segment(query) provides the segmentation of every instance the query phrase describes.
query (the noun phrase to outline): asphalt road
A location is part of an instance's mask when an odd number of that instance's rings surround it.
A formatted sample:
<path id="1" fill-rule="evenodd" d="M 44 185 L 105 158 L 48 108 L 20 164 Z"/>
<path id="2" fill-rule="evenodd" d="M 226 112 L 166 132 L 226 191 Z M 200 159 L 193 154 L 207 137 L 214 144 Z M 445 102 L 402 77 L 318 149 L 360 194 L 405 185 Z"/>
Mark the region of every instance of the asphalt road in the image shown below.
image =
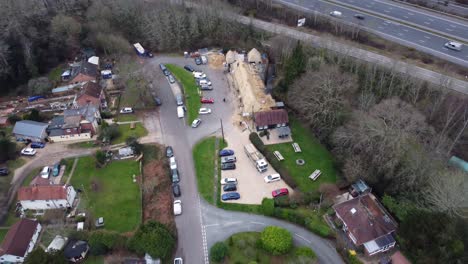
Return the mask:
<path id="1" fill-rule="evenodd" d="M 468 41 L 468 22 L 425 11 L 416 10 L 412 7 L 404 7 L 387 1 L 377 0 L 362 1 L 354 0 L 339 0 L 343 3 L 319 0 L 275 0 L 278 2 L 299 10 L 307 12 L 312 12 L 330 17 L 329 13 L 333 11 L 340 11 L 343 15 L 339 18 L 331 18 L 336 20 L 357 25 L 368 31 L 379 35 L 384 38 L 428 53 L 460 65 L 468 67 L 468 47 L 465 45 L 461 51 L 456 51 L 445 48 L 444 45 L 449 39 L 427 31 L 427 28 L 433 31 L 440 31 L 447 35 L 451 35 L 455 36 L 459 39 Z M 353 16 L 358 13 L 362 13 L 366 16 L 364 20 L 359 20 Z M 401 23 L 416 24 L 418 28 Z M 345 4 L 353 8 L 343 6 Z"/>

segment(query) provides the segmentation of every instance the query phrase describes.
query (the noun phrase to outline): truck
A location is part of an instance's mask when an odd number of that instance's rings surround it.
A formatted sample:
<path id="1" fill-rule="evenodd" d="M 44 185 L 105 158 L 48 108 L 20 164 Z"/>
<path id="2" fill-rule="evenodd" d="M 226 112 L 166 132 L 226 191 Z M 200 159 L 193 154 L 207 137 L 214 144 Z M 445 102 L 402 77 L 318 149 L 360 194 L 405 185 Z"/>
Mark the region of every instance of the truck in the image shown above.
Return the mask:
<path id="1" fill-rule="evenodd" d="M 258 171 L 262 173 L 263 172 L 267 171 L 268 167 L 268 164 L 262 154 L 255 148 L 253 144 L 249 144 L 244 146 L 244 149 L 247 156 L 253 163 Z"/>

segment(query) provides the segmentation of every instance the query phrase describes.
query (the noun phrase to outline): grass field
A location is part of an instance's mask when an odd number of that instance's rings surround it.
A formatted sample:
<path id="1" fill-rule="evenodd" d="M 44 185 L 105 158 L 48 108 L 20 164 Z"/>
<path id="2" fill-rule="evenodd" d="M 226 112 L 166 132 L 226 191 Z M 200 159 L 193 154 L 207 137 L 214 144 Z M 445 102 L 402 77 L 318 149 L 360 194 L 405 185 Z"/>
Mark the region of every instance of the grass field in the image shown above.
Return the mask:
<path id="1" fill-rule="evenodd" d="M 194 78 L 192 74 L 184 69 L 178 66 L 171 64 L 166 64 L 166 66 L 177 79 L 181 84 L 184 90 L 185 102 L 187 109 L 187 121 L 191 124 L 193 120 L 197 118 L 199 110 L 201 106 L 199 91 Z"/>
<path id="2" fill-rule="evenodd" d="M 290 125 L 294 142 L 298 143 L 302 151 L 301 153 L 295 153 L 291 142 L 287 143 L 271 145 L 265 145 L 266 149 L 272 152 L 275 151 L 279 151 L 284 158 L 284 159 L 281 163 L 287 170 L 297 183 L 300 191 L 305 192 L 313 190 L 318 190 L 319 185 L 323 183 L 335 183 L 336 179 L 336 172 L 334 166 L 333 158 L 326 148 L 316 139 L 315 139 L 310 131 L 302 126 L 298 120 L 290 117 Z M 321 170 L 322 174 L 315 182 L 307 178 L 317 169 Z M 297 159 L 305 159 L 305 164 L 301 166 L 296 164 Z"/>
<path id="3" fill-rule="evenodd" d="M 130 124 L 125 124 L 119 125 L 120 136 L 112 140 L 112 144 L 117 144 L 125 142 L 125 141 L 129 136 L 133 136 L 137 138 L 139 138 L 147 135 L 149 133 L 148 132 L 141 123 L 135 123 L 135 127 L 134 129 L 130 129 Z"/>
<path id="4" fill-rule="evenodd" d="M 89 256 L 85 259 L 84 263 L 87 264 L 104 264 L 104 257 L 102 256 Z"/>
<path id="5" fill-rule="evenodd" d="M 8 231 L 8 229 L 4 228 L 6 229 L 0 229 L 0 241 L 4 241 L 3 240 L 6 235 Z"/>
<path id="6" fill-rule="evenodd" d="M 138 120 L 136 115 L 134 114 L 119 114 L 117 118 L 117 121 L 120 122 L 136 121 Z"/>
<path id="7" fill-rule="evenodd" d="M 95 218 L 100 217 L 104 217 L 105 223 L 105 229 L 112 230 L 119 232 L 126 232 L 135 230 L 140 223 L 141 213 L 141 204 L 140 189 L 137 183 L 133 183 L 132 179 L 132 175 L 139 175 L 139 168 L 138 163 L 132 160 L 120 161 L 113 161 L 105 167 L 100 169 L 96 168 L 95 164 L 94 157 L 89 156 L 80 158 L 70 183 L 75 187 L 83 189 L 81 205 L 88 209 Z"/>

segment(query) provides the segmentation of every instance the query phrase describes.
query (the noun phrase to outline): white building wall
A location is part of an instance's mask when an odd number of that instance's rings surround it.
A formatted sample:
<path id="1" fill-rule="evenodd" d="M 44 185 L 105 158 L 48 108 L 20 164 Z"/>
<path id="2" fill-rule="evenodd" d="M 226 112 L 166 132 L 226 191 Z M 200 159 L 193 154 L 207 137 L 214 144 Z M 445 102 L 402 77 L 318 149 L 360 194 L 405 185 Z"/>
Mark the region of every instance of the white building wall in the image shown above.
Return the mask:
<path id="1" fill-rule="evenodd" d="M 20 263 L 24 262 L 24 258 L 22 257 L 15 256 L 7 254 L 5 255 L 0 256 L 0 263 Z"/>
<path id="2" fill-rule="evenodd" d="M 60 199 L 56 200 L 26 200 L 20 201 L 21 205 L 24 209 L 33 210 L 44 210 L 53 209 L 66 208 L 67 206 L 71 206 L 66 199 Z"/>
<path id="3" fill-rule="evenodd" d="M 68 207 L 72 207 L 73 206 L 73 202 L 75 199 L 77 194 L 75 190 L 72 186 L 68 186 L 67 191 L 67 205 Z"/>
<path id="4" fill-rule="evenodd" d="M 39 223 L 33 236 L 28 246 L 28 248 L 24 257 L 25 258 L 34 248 L 35 244 L 36 244 L 39 237 L 40 233 L 42 229 L 42 227 Z"/>
<path id="5" fill-rule="evenodd" d="M 91 133 L 80 133 L 82 134 L 65 135 L 59 136 L 55 136 L 49 137 L 49 140 L 52 142 L 67 142 L 76 140 L 91 139 Z"/>
<path id="6" fill-rule="evenodd" d="M 27 250 L 24 256 L 20 256 L 8 255 L 10 254 L 0 256 L 0 263 L 20 263 L 24 262 L 24 258 L 34 249 L 35 244 L 36 244 L 40 234 L 42 227 L 39 223 L 38 225 L 35 232 L 32 237 Z"/>

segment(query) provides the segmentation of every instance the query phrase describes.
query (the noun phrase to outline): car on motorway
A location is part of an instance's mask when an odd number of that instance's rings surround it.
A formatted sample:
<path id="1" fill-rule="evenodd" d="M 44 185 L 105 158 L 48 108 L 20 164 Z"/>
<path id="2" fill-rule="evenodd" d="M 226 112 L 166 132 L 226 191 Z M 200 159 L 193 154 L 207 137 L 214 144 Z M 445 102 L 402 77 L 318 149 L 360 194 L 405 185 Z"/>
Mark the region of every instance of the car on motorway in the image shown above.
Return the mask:
<path id="1" fill-rule="evenodd" d="M 133 113 L 133 109 L 130 107 L 125 107 L 121 109 L 120 112 L 122 114 Z"/>
<path id="2" fill-rule="evenodd" d="M 281 180 L 281 178 L 280 174 L 270 174 L 272 175 L 265 176 L 264 179 L 265 183 L 269 183 L 279 181 Z"/>
<path id="3" fill-rule="evenodd" d="M 173 83 L 175 83 L 175 79 L 172 75 L 168 75 L 169 82 L 172 84 Z"/>
<path id="4" fill-rule="evenodd" d="M 329 13 L 331 15 L 329 16 L 337 17 L 341 17 L 342 15 L 343 14 L 339 11 L 333 11 Z"/>
<path id="5" fill-rule="evenodd" d="M 234 151 L 230 149 L 223 149 L 219 151 L 219 156 L 221 157 L 225 156 L 229 156 L 234 155 Z"/>
<path id="6" fill-rule="evenodd" d="M 458 42 L 450 41 L 446 43 L 445 42 L 444 46 L 450 49 L 458 51 L 461 51 L 463 44 Z"/>
<path id="7" fill-rule="evenodd" d="M 237 179 L 235 178 L 224 178 L 220 180 L 221 184 L 221 185 L 232 184 L 237 184 Z"/>
<path id="8" fill-rule="evenodd" d="M 289 192 L 287 188 L 283 188 L 279 189 L 272 191 L 272 194 L 273 198 L 281 196 L 285 196 L 289 194 Z"/>
<path id="9" fill-rule="evenodd" d="M 174 264 L 183 264 L 183 259 L 179 257 L 180 258 L 175 258 L 174 260 Z"/>
<path id="10" fill-rule="evenodd" d="M 236 157 L 233 155 L 229 156 L 225 156 L 221 157 L 221 164 L 228 163 L 232 163 L 236 162 Z"/>
<path id="11" fill-rule="evenodd" d="M 198 56 L 194 58 L 194 60 L 196 65 L 201 65 L 202 63 L 202 61 L 200 57 Z"/>
<path id="12" fill-rule="evenodd" d="M 194 120 L 191 125 L 192 128 L 196 128 L 201 124 L 202 120 L 198 118 Z"/>
<path id="13" fill-rule="evenodd" d="M 236 192 L 230 192 L 223 194 L 221 198 L 222 198 L 223 201 L 233 200 L 237 200 L 240 199 L 240 194 Z"/>
<path id="14" fill-rule="evenodd" d="M 199 110 L 199 114 L 209 114 L 211 113 L 211 109 L 209 108 L 200 108 Z"/>
<path id="15" fill-rule="evenodd" d="M 167 146 L 166 149 L 166 157 L 167 157 L 169 158 L 174 156 L 173 148 L 171 146 Z"/>
<path id="16" fill-rule="evenodd" d="M 170 169 L 177 169 L 177 165 L 176 160 L 174 156 L 173 156 L 169 158 Z"/>
<path id="17" fill-rule="evenodd" d="M 237 191 L 237 185 L 235 184 L 228 184 L 223 186 L 223 190 L 224 192 Z"/>
<path id="18" fill-rule="evenodd" d="M 35 142 L 31 143 L 30 147 L 33 148 L 43 148 L 45 147 L 45 143 L 41 142 Z"/>
<path id="19" fill-rule="evenodd" d="M 365 19 L 365 16 L 361 14 L 355 14 L 354 16 L 356 19 L 363 20 Z"/>
<path id="20" fill-rule="evenodd" d="M 36 154 L 36 150 L 32 148 L 23 148 L 21 151 L 21 155 L 30 156 L 34 156 Z"/>
<path id="21" fill-rule="evenodd" d="M 50 175 L 51 170 L 50 169 L 47 165 L 46 167 L 45 167 L 42 169 L 40 174 L 41 178 L 48 179 Z"/>
<path id="22" fill-rule="evenodd" d="M 201 99 L 201 103 L 206 104 L 212 104 L 214 103 L 214 99 L 212 98 L 208 98 L 202 97 Z"/>
<path id="23" fill-rule="evenodd" d="M 54 177 L 57 177 L 59 175 L 61 166 L 60 163 L 56 163 L 53 168 L 52 172 L 52 176 Z"/>
<path id="24" fill-rule="evenodd" d="M 172 188 L 174 197 L 179 197 L 181 196 L 181 192 L 180 185 L 176 183 L 172 185 Z"/>
<path id="25" fill-rule="evenodd" d="M 7 176 L 9 173 L 9 169 L 7 167 L 3 167 L 1 168 L 0 169 L 0 176 Z"/>
<path id="26" fill-rule="evenodd" d="M 171 177 L 172 183 L 176 183 L 180 182 L 180 176 L 179 178 L 178 170 L 176 169 L 171 169 Z"/>
<path id="27" fill-rule="evenodd" d="M 174 215 L 181 215 L 182 213 L 182 202 L 179 200 L 175 200 L 174 203 Z"/>
<path id="28" fill-rule="evenodd" d="M 232 170 L 236 169 L 236 164 L 234 163 L 223 163 L 225 164 L 221 164 L 221 170 Z"/>
<path id="29" fill-rule="evenodd" d="M 196 70 L 190 65 L 186 65 L 185 64 L 184 69 L 190 72 L 194 72 Z"/>

